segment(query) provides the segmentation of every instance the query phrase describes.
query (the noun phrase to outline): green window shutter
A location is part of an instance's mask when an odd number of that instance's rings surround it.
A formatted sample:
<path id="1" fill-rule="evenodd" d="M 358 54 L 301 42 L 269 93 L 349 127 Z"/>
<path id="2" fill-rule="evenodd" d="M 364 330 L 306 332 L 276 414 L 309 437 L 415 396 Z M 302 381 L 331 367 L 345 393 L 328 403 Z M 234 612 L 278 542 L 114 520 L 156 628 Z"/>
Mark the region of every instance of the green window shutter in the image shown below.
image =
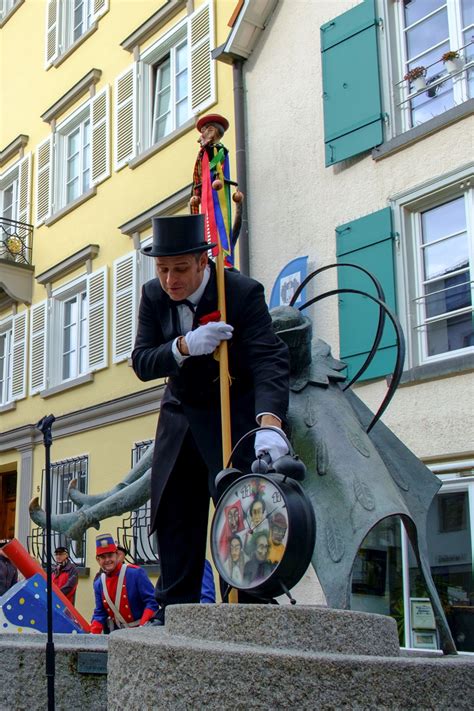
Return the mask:
<path id="1" fill-rule="evenodd" d="M 375 11 L 375 0 L 363 0 L 365 1 L 320 27 L 321 35 L 325 151 L 326 166 L 332 165 L 381 144 L 383 140 L 383 127 L 377 42 L 377 21 Z"/>
<path id="2" fill-rule="evenodd" d="M 384 291 L 386 304 L 396 312 L 394 256 L 394 234 L 392 230 L 392 217 L 390 208 L 385 208 L 336 228 L 337 263 L 356 264 L 365 268 L 378 278 Z M 339 301 L 340 357 L 348 366 L 348 376 L 352 377 L 363 363 L 371 348 L 377 328 L 379 309 L 378 305 L 369 299 L 355 294 L 340 294 Z M 383 376 L 392 372 L 396 357 L 396 338 L 390 320 L 386 318 L 383 336 L 377 352 L 371 364 L 359 380 L 365 380 Z M 338 288 L 355 289 L 367 292 L 374 296 L 378 296 L 375 287 L 367 275 L 359 270 L 348 267 L 341 267 L 338 271 Z"/>

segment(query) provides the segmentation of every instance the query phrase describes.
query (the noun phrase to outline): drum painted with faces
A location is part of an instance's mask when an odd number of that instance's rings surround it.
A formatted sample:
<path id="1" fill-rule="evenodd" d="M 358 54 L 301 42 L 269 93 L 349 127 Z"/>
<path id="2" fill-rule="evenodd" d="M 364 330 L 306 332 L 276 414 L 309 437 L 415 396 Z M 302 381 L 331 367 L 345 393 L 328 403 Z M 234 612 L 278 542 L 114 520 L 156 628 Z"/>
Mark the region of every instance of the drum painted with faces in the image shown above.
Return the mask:
<path id="1" fill-rule="evenodd" d="M 288 592 L 300 579 L 309 565 L 315 542 L 315 522 L 313 509 L 303 490 L 295 480 L 278 474 L 241 475 L 223 494 L 217 505 L 211 528 L 211 549 L 216 566 L 220 575 L 230 586 L 259 596 L 268 598 Z"/>

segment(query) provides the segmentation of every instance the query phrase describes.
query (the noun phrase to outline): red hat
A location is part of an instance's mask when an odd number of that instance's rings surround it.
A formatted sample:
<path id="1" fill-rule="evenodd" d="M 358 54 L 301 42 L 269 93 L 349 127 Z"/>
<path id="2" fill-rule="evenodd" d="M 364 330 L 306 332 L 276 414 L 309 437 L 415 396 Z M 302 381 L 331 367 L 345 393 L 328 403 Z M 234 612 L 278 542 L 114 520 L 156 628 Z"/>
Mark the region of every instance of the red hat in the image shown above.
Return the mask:
<path id="1" fill-rule="evenodd" d="M 117 552 L 117 547 L 113 537 L 111 534 L 103 534 L 96 537 L 96 555 L 99 555 L 107 553 L 113 553 Z"/>
<path id="2" fill-rule="evenodd" d="M 204 125 L 211 123 L 216 123 L 220 125 L 226 132 L 229 127 L 229 122 L 226 118 L 221 115 L 217 114 L 208 114 L 199 118 L 196 124 L 197 131 L 201 131 Z"/>

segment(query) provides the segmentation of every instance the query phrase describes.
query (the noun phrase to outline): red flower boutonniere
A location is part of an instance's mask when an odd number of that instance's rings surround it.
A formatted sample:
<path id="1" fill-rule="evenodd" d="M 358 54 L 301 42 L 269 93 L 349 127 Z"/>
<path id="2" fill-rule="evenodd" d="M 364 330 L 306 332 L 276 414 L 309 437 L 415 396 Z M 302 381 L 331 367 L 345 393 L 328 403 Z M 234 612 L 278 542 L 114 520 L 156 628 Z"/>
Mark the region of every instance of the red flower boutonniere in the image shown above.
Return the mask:
<path id="1" fill-rule="evenodd" d="M 221 314 L 219 310 L 217 310 L 202 316 L 199 320 L 199 325 L 204 325 L 211 322 L 217 322 L 221 320 Z"/>

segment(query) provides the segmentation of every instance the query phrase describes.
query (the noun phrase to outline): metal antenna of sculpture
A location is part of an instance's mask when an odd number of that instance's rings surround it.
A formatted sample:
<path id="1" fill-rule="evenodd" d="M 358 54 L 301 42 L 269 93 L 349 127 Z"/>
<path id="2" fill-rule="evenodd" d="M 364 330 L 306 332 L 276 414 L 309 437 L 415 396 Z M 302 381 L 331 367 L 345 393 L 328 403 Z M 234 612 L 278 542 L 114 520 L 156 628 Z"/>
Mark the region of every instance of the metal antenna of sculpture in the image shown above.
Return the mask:
<path id="1" fill-rule="evenodd" d="M 370 278 L 377 292 L 377 297 L 359 290 L 335 289 L 317 296 L 296 309 L 291 305 L 271 310 L 274 329 L 289 347 L 291 370 L 288 420 L 292 445 L 307 466 L 307 477 L 303 484 L 312 502 L 316 518 L 316 543 L 312 562 L 330 608 L 350 609 L 352 569 L 359 549 L 367 534 L 381 521 L 392 516 L 399 516 L 404 524 L 426 584 L 438 627 L 442 649 L 445 654 L 455 654 L 456 650 L 430 569 L 426 536 L 427 512 L 440 486 L 439 479 L 379 420 L 394 394 L 402 373 L 405 348 L 403 334 L 397 318 L 385 303 L 383 289 L 375 277 L 358 265 L 327 265 L 310 274 L 291 298 L 293 305 L 307 283 L 323 271 L 340 266 L 361 270 Z M 347 366 L 332 356 L 330 346 L 320 339 L 312 340 L 312 323 L 301 311 L 320 300 L 341 293 L 349 293 L 370 298 L 380 309 L 374 341 L 365 362 L 348 384 L 342 372 Z M 151 464 L 154 450 L 151 445 L 144 455 L 114 488 L 97 496 L 79 492 L 75 479 L 70 483 L 69 496 L 79 508 L 74 512 L 52 516 L 52 528 L 78 541 L 89 527 L 99 528 L 101 520 L 137 509 L 147 501 L 151 492 Z M 349 388 L 369 366 L 378 348 L 387 316 L 392 324 L 397 338 L 397 357 L 390 386 L 375 416 Z M 45 514 L 36 498 L 30 503 L 30 516 L 37 525 L 45 528 Z"/>

